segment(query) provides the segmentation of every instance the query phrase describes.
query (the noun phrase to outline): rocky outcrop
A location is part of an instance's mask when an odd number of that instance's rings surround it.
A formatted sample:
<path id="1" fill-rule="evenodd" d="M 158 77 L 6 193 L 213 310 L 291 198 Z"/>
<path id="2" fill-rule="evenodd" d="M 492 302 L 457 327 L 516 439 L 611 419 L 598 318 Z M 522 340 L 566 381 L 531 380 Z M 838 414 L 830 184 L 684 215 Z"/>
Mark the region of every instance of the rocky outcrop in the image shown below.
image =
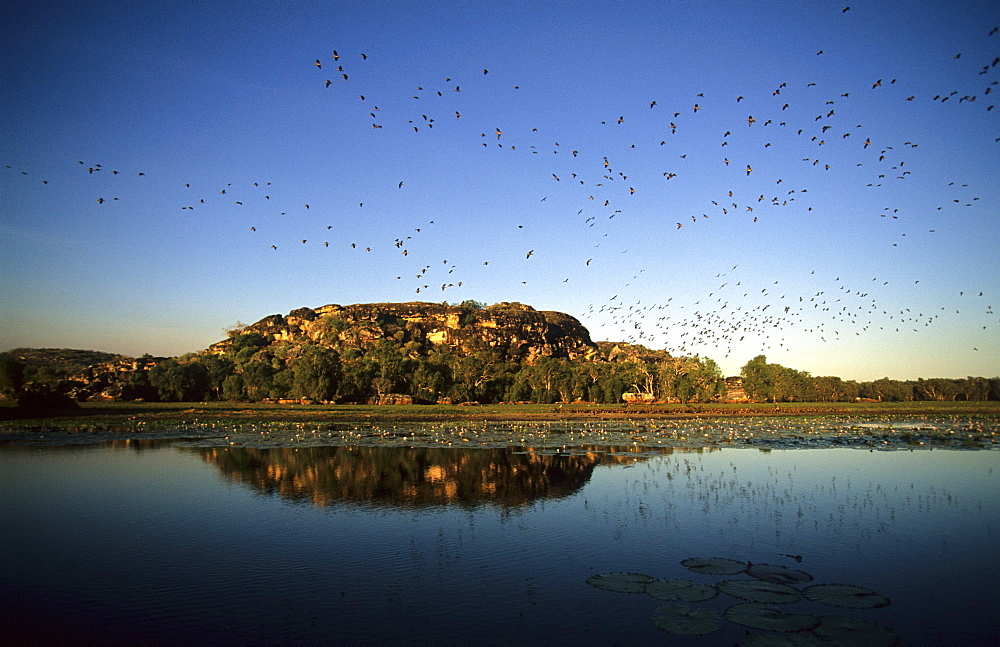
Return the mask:
<path id="1" fill-rule="evenodd" d="M 61 388 L 70 398 L 81 401 L 109 401 L 155 399 L 156 391 L 150 387 L 146 376 L 149 370 L 167 358 L 147 356 L 138 358 L 120 356 L 117 360 L 92 365 L 60 384 Z"/>
<path id="2" fill-rule="evenodd" d="M 652 393 L 624 392 L 622 395 L 622 400 L 628 404 L 651 404 L 655 402 L 657 397 Z"/>
<path id="3" fill-rule="evenodd" d="M 749 396 L 746 392 L 743 385 L 743 378 L 740 376 L 731 376 L 725 378 L 727 394 L 724 400 L 730 402 L 748 402 L 751 400 Z"/>
<path id="4" fill-rule="evenodd" d="M 386 393 L 387 394 L 376 395 L 368 400 L 368 404 L 383 405 L 410 405 L 414 404 L 414 400 L 412 396 L 406 394 Z"/>
<path id="5" fill-rule="evenodd" d="M 572 359 L 592 359 L 599 353 L 587 330 L 576 318 L 562 312 L 540 311 L 521 303 L 501 303 L 486 307 L 415 302 L 402 303 L 379 303 L 346 305 L 332 304 L 316 308 L 300 308 L 285 315 L 272 315 L 233 333 L 233 337 L 248 333 L 258 333 L 271 342 L 313 342 L 337 348 L 369 348 L 385 338 L 400 342 L 448 346 L 453 352 L 468 353 L 492 349 L 501 360 L 531 363 L 542 356 Z M 233 343 L 231 338 L 212 345 L 208 351 L 218 353 L 226 352 Z"/>

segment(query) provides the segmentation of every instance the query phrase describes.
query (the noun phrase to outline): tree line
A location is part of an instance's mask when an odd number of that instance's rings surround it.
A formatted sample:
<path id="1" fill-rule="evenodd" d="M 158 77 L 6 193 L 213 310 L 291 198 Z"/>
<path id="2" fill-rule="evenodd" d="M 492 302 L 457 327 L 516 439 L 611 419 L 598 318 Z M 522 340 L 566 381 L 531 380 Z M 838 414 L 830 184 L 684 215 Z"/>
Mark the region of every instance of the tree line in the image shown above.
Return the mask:
<path id="1" fill-rule="evenodd" d="M 806 372 L 767 362 L 766 356 L 760 355 L 751 360 L 742 368 L 743 388 L 752 400 L 763 402 L 809 401 L 814 402 L 845 402 L 861 400 L 882 401 L 977 401 L 1000 400 L 1000 378 L 969 377 L 956 379 L 936 378 L 900 381 L 886 377 L 872 381 L 845 380 L 831 376 L 812 376 Z"/>
<path id="2" fill-rule="evenodd" d="M 531 364 L 508 359 L 484 342 L 459 351 L 412 336 L 397 334 L 383 338 L 368 346 L 275 342 L 257 332 L 234 334 L 231 345 L 222 353 L 189 354 L 156 362 L 150 369 L 124 373 L 117 384 L 117 397 L 127 400 L 172 401 L 252 401 L 304 399 L 320 402 L 375 402 L 389 394 L 409 395 L 415 403 L 454 402 L 521 402 L 544 403 L 567 402 L 620 403 L 626 393 L 636 401 L 698 403 L 732 398 L 718 366 L 711 358 L 673 356 L 637 345 L 601 343 L 601 355 L 591 361 L 538 357 Z M 868 382 L 821 376 L 771 363 L 762 354 L 749 361 L 741 370 L 742 387 L 753 402 L 800 402 L 1000 400 L 1000 378 L 924 379 L 903 381 L 884 378 Z M 0 356 L 0 391 L 13 396 L 28 387 L 69 392 L 74 384 L 64 369 L 36 370 L 5 354 Z"/>
<path id="3" fill-rule="evenodd" d="M 446 398 L 453 402 L 522 402 L 545 403 L 583 401 L 601 403 L 620 403 L 624 392 L 646 393 L 654 400 L 711 401 L 724 394 L 725 384 L 719 367 L 712 360 L 695 357 L 665 358 L 659 361 L 580 361 L 542 356 L 530 364 L 510 360 L 485 343 L 457 353 L 445 346 L 409 339 L 383 338 L 369 348 L 354 347 L 337 349 L 321 344 L 272 343 L 258 332 L 235 335 L 229 349 L 220 354 L 193 354 L 164 360 L 147 372 L 146 396 L 162 400 L 194 401 L 201 400 L 258 401 L 269 399 L 306 399 L 322 402 L 367 402 L 392 394 L 408 395 L 417 403 L 434 403 Z"/>

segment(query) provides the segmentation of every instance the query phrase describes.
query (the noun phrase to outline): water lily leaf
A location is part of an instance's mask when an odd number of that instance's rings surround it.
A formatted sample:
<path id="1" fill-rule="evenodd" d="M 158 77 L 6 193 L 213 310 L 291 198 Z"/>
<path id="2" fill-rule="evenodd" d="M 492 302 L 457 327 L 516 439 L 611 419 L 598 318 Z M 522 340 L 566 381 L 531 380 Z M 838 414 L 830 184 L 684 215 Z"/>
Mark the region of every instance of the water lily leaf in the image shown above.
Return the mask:
<path id="1" fill-rule="evenodd" d="M 886 606 L 890 604 L 889 598 L 874 591 L 860 586 L 837 584 L 818 584 L 804 588 L 803 593 L 807 599 L 817 602 L 834 606 L 858 609 L 868 609 Z"/>
<path id="2" fill-rule="evenodd" d="M 666 605 L 656 609 L 656 613 L 652 618 L 655 625 L 662 630 L 675 635 L 703 635 L 719 630 L 721 626 L 717 612 L 712 609 L 701 609 L 693 610 L 683 605 Z"/>
<path id="3" fill-rule="evenodd" d="M 712 575 L 731 575 L 747 571 L 748 563 L 732 559 L 715 557 L 710 559 L 694 558 L 689 558 L 681 561 L 681 565 L 694 572 Z"/>
<path id="4" fill-rule="evenodd" d="M 730 580 L 721 582 L 715 585 L 721 592 L 753 602 L 768 603 L 793 603 L 802 598 L 799 590 L 787 585 L 763 580 Z"/>
<path id="5" fill-rule="evenodd" d="M 631 593 L 643 593 L 645 585 L 655 579 L 651 576 L 639 573 L 610 573 L 595 575 L 587 579 L 588 584 L 597 588 L 609 591 Z"/>
<path id="6" fill-rule="evenodd" d="M 676 595 L 678 591 L 689 588 L 694 584 L 691 580 L 676 578 L 664 578 L 662 579 L 655 579 L 645 584 L 644 590 L 646 594 L 657 599 L 670 600 L 675 600 L 679 599 Z"/>
<path id="7" fill-rule="evenodd" d="M 718 589 L 711 585 L 707 584 L 693 584 L 692 586 L 677 590 L 673 598 L 660 598 L 689 602 L 698 602 L 712 599 L 718 596 Z"/>
<path id="8" fill-rule="evenodd" d="M 898 645 L 901 638 L 886 627 L 870 622 L 842 616 L 830 615 L 821 617 L 819 626 L 811 631 L 828 643 L 851 645 L 855 647 L 878 647 Z"/>
<path id="9" fill-rule="evenodd" d="M 803 571 L 778 565 L 760 564 L 750 564 L 747 570 L 748 574 L 757 579 L 781 584 L 794 585 L 813 580 L 813 576 Z"/>
<path id="10" fill-rule="evenodd" d="M 734 605 L 725 610 L 723 616 L 734 623 L 753 628 L 774 631 L 805 631 L 818 626 L 820 621 L 817 616 L 802 614 L 791 614 L 785 613 L 764 604 L 747 602 Z"/>
<path id="11" fill-rule="evenodd" d="M 651 581 L 645 585 L 645 592 L 650 596 L 657 599 L 675 601 L 696 602 L 708 600 L 717 597 L 718 591 L 715 587 L 707 584 L 695 584 L 690 580 L 675 578 L 665 578 Z"/>

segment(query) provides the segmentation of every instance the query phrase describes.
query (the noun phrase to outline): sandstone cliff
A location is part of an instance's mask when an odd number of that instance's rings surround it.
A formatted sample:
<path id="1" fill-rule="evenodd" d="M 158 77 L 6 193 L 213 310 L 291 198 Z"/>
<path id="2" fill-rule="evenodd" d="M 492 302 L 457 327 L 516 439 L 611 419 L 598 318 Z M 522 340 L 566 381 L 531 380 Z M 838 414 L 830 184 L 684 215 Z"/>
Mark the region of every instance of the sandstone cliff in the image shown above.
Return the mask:
<path id="1" fill-rule="evenodd" d="M 369 348 L 383 339 L 446 346 L 453 352 L 468 353 L 487 347 L 497 352 L 501 359 L 529 363 L 542 356 L 573 359 L 592 359 L 599 353 L 587 330 L 576 318 L 560 312 L 538 311 L 521 303 L 501 303 L 483 307 L 416 302 L 343 305 L 332 304 L 316 308 L 299 308 L 286 315 L 272 315 L 231 334 L 259 333 L 271 342 L 314 342 L 338 348 Z M 212 345 L 208 350 L 213 353 L 224 353 L 233 344 L 231 338 Z"/>

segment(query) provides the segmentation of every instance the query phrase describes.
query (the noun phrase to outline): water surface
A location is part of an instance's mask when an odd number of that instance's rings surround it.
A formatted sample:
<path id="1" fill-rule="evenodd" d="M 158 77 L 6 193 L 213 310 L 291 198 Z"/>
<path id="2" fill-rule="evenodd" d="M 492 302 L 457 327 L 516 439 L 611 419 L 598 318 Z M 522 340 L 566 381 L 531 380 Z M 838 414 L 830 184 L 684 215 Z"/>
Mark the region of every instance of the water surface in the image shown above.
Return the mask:
<path id="1" fill-rule="evenodd" d="M 594 574 L 631 571 L 710 583 L 737 578 L 694 574 L 679 564 L 684 558 L 716 556 L 803 569 L 818 582 L 865 586 L 891 598 L 890 606 L 856 611 L 799 601 L 794 612 L 844 615 L 889 627 L 906 644 L 980 644 L 1000 639 L 994 566 L 1000 518 L 1000 452 L 953 450 L 873 452 L 857 449 L 758 450 L 754 449 L 649 450 L 625 446 L 583 446 L 562 451 L 509 448 L 463 449 L 433 447 L 201 447 L 162 441 L 118 441 L 84 446 L 6 446 L 0 449 L 0 561 L 0 622 L 11 640 L 154 643 L 479 643 L 635 644 L 656 641 L 678 644 L 734 644 L 757 632 L 725 621 L 717 633 L 692 638 L 669 636 L 651 624 L 652 611 L 665 602 L 642 595 L 601 591 L 585 583 Z M 692 606 L 722 610 L 742 600 L 724 595 Z"/>

